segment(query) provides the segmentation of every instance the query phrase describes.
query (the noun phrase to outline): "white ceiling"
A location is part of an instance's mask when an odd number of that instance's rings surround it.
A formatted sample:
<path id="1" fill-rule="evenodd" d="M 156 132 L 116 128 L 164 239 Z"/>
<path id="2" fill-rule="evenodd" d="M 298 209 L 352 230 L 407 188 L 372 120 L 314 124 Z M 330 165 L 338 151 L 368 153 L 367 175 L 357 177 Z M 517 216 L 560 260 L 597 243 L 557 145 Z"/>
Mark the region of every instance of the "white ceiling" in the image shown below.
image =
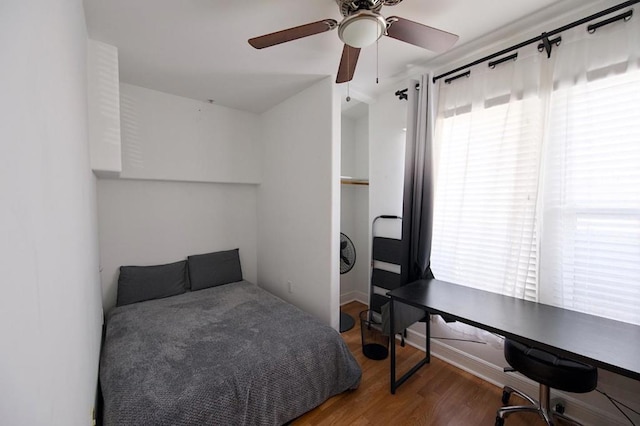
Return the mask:
<path id="1" fill-rule="evenodd" d="M 120 81 L 195 99 L 212 99 L 218 104 L 247 111 L 262 112 L 328 75 L 335 76 L 343 48 L 335 30 L 261 50 L 254 49 L 246 42 L 249 38 L 327 18 L 342 19 L 335 0 L 84 0 L 88 31 L 91 38 L 116 46 L 119 51 Z M 396 15 L 460 35 L 457 47 L 554 4 L 567 3 L 567 0 L 405 0 L 397 6 L 384 6 L 381 12 L 386 16 Z M 433 53 L 384 36 L 379 43 L 378 75 L 382 82 L 407 74 L 412 67 L 423 64 L 434 57 Z M 376 88 L 376 45 L 363 49 L 350 90 L 373 96 Z"/>

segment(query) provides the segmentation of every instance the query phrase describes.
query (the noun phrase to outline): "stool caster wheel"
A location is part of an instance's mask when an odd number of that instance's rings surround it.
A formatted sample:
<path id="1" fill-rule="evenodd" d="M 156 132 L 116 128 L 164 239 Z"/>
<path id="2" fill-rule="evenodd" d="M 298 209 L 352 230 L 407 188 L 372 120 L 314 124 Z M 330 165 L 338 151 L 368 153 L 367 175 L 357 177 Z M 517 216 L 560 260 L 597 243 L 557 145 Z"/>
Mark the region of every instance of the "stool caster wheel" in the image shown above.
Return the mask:
<path id="1" fill-rule="evenodd" d="M 504 420 L 505 419 L 498 416 L 496 417 L 495 426 L 504 426 Z"/>
<path id="2" fill-rule="evenodd" d="M 502 396 L 502 403 L 503 405 L 507 405 L 509 402 L 510 397 L 511 393 L 506 391 L 503 391 Z"/>
<path id="3" fill-rule="evenodd" d="M 566 404 L 564 399 L 556 397 L 550 400 L 550 407 L 553 407 L 553 411 L 556 413 L 561 414 L 561 415 L 565 413 Z"/>

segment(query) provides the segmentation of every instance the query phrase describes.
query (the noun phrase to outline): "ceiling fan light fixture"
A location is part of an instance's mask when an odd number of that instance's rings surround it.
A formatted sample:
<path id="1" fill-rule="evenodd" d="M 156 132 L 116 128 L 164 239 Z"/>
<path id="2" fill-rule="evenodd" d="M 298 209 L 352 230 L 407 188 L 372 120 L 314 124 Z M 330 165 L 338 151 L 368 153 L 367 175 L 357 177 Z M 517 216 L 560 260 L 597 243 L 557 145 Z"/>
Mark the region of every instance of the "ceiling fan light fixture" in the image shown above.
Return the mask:
<path id="1" fill-rule="evenodd" d="M 385 34 L 387 24 L 384 18 L 379 14 L 369 11 L 361 11 L 344 19 L 339 26 L 339 38 L 346 44 L 355 48 L 364 48 L 376 42 L 381 36 Z"/>

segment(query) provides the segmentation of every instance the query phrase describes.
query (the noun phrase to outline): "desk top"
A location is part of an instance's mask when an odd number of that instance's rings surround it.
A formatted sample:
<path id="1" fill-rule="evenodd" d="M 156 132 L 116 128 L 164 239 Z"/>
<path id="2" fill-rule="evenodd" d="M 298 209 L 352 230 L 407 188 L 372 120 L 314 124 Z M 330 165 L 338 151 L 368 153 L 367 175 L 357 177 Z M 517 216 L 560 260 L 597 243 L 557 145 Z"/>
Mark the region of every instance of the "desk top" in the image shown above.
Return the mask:
<path id="1" fill-rule="evenodd" d="M 543 304 L 520 299 L 437 280 L 418 280 L 387 293 L 395 300 L 426 310 L 434 314 L 445 314 L 461 322 L 567 357 L 638 380 L 640 380 L 640 326 Z"/>

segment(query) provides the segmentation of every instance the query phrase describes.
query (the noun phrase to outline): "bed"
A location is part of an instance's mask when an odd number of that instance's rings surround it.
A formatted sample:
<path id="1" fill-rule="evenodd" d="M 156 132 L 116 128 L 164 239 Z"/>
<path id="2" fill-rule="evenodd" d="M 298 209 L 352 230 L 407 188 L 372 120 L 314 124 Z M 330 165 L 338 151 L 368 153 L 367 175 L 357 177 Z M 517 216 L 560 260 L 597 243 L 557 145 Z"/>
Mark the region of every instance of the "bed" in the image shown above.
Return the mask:
<path id="1" fill-rule="evenodd" d="M 279 425 L 287 423 L 319 405 L 333 395 L 358 387 L 361 376 L 360 368 L 339 334 L 310 315 L 246 281 L 242 280 L 170 296 L 128 304 L 114 308 L 107 317 L 106 334 L 101 356 L 100 381 L 104 401 L 103 422 L 104 426 L 147 425 Z"/>

